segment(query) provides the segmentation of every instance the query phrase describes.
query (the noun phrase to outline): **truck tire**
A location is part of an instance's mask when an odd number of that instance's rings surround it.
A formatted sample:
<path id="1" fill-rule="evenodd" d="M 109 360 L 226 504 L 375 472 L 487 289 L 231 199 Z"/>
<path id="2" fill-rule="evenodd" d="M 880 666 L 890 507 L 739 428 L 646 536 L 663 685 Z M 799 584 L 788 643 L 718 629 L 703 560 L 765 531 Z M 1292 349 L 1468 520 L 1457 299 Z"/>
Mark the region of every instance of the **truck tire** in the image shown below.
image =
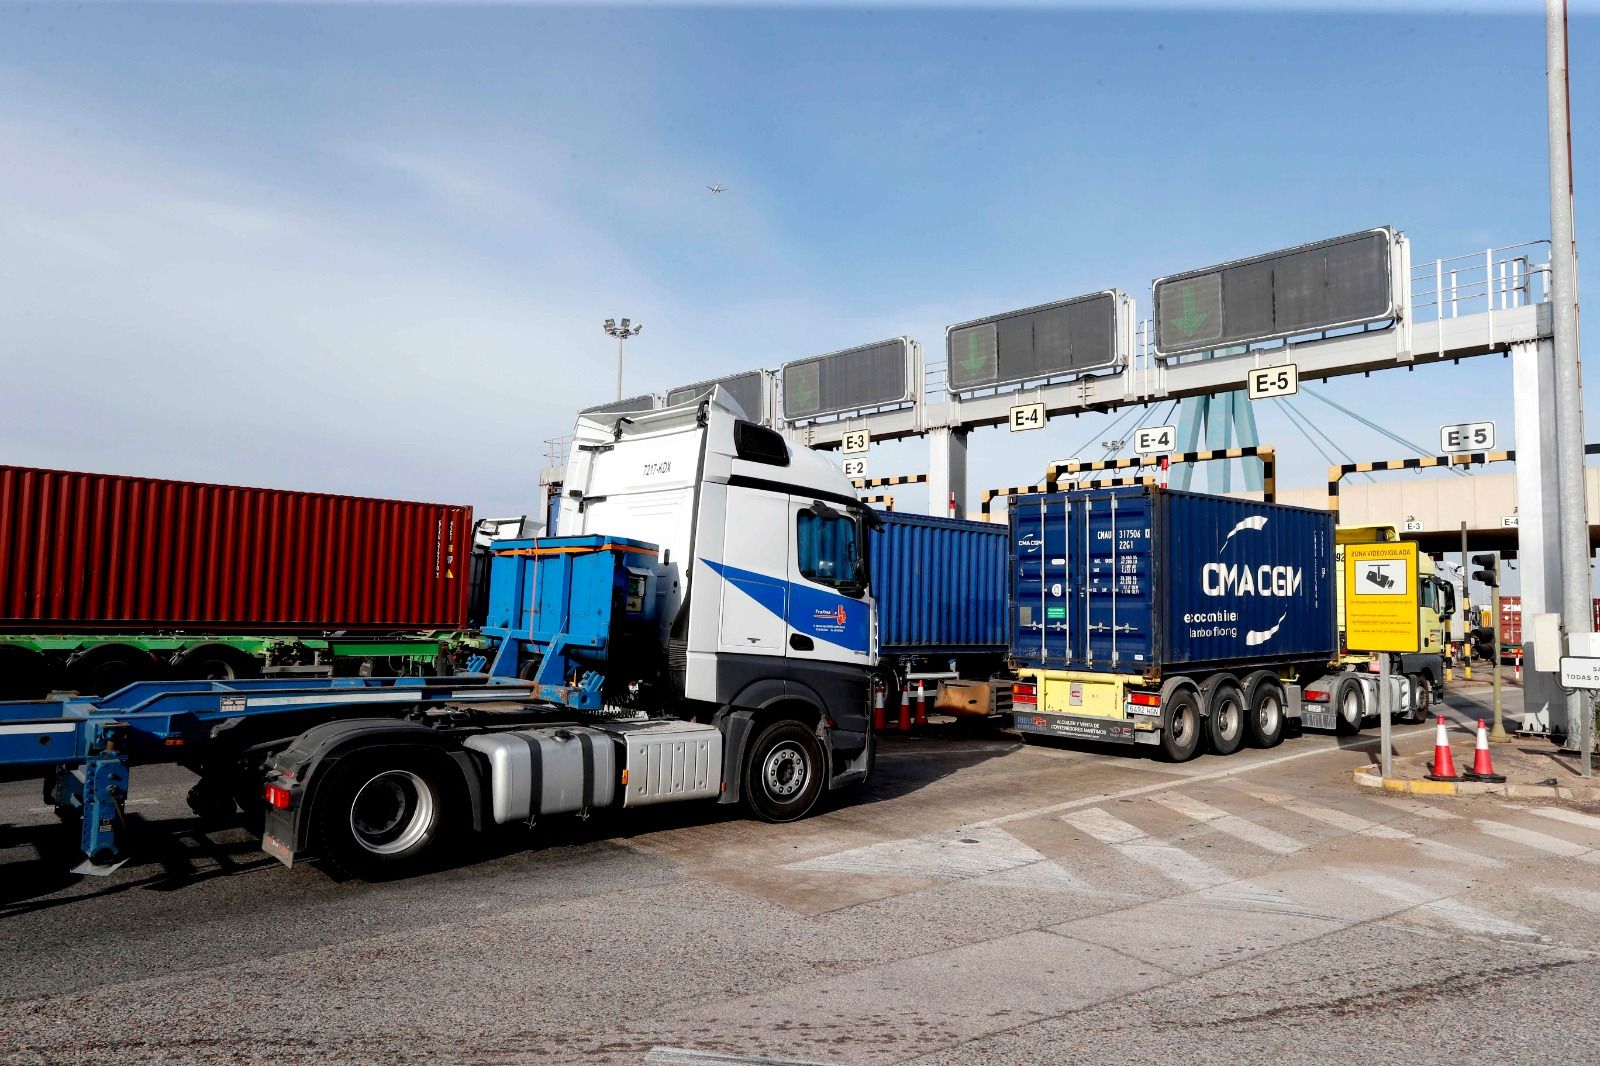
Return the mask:
<path id="1" fill-rule="evenodd" d="M 150 653 L 128 644 L 110 643 L 96 645 L 76 653 L 67 660 L 66 670 L 69 686 L 85 695 L 108 695 L 132 683 L 160 678 L 162 672 L 160 666 Z"/>
<path id="2" fill-rule="evenodd" d="M 176 678 L 188 680 L 219 680 L 224 681 L 259 678 L 261 674 L 261 665 L 255 658 L 240 650 L 226 645 L 210 644 L 196 647 L 182 654 L 173 666 Z"/>
<path id="3" fill-rule="evenodd" d="M 1415 674 L 1408 677 L 1410 689 L 1411 709 L 1401 717 L 1407 724 L 1420 724 L 1426 722 L 1431 701 L 1432 689 L 1431 681 L 1425 674 Z"/>
<path id="4" fill-rule="evenodd" d="M 1247 709 L 1247 735 L 1250 746 L 1266 749 L 1273 748 L 1282 742 L 1286 725 L 1286 696 L 1282 684 L 1273 673 L 1262 671 L 1248 677 L 1245 688 L 1245 705 Z"/>
<path id="5" fill-rule="evenodd" d="M 1164 702 L 1158 750 L 1161 758 L 1171 762 L 1186 762 L 1198 753 L 1201 739 L 1201 722 L 1199 698 L 1195 690 L 1186 686 L 1173 690 Z"/>
<path id="6" fill-rule="evenodd" d="M 1359 679 L 1348 675 L 1338 679 L 1331 693 L 1330 704 L 1335 714 L 1335 733 L 1340 736 L 1351 736 L 1361 733 L 1366 715 L 1365 691 Z"/>
<path id="7" fill-rule="evenodd" d="M 311 813 L 318 850 L 329 865 L 348 875 L 371 881 L 409 875 L 434 865 L 443 853 L 458 811 L 449 771 L 431 752 L 401 750 L 349 757 L 336 765 Z"/>
<path id="8" fill-rule="evenodd" d="M 1231 675 L 1219 674 L 1208 679 L 1202 687 L 1202 696 L 1205 702 L 1205 732 L 1209 749 L 1216 755 L 1230 755 L 1238 751 L 1244 742 L 1247 730 L 1247 712 L 1243 692 L 1238 683 Z"/>
<path id="9" fill-rule="evenodd" d="M 746 804 L 752 815 L 764 821 L 778 823 L 793 821 L 803 817 L 815 807 L 824 789 L 826 773 L 821 745 L 810 728 L 795 720 L 780 720 L 768 726 L 749 747 L 743 778 Z"/>

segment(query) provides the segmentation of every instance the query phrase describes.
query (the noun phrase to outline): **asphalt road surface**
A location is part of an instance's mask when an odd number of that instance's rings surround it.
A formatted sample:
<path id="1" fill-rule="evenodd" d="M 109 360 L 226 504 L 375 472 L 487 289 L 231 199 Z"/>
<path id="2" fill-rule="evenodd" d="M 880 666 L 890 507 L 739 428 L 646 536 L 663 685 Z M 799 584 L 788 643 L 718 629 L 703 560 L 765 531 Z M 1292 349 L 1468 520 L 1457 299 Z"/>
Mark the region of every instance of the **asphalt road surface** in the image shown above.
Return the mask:
<path id="1" fill-rule="evenodd" d="M 876 780 L 852 800 L 790 827 L 743 822 L 713 808 L 665 809 L 644 819 L 565 820 L 479 842 L 455 868 L 395 884 L 340 882 L 314 866 L 283 869 L 239 830 L 202 832 L 184 807 L 185 774 L 160 768 L 135 771 L 132 811 L 141 827 L 141 857 L 105 879 L 71 877 L 69 845 L 30 785 L 0 786 L 0 1057 L 6 1063 L 562 1063 L 566 1062 L 1061 1063 L 1526 1062 L 1597 1061 L 1595 990 L 1600 987 L 1600 813 L 1484 798 L 1423 801 L 1356 791 L 1348 772 L 1373 758 L 1372 729 L 1356 739 L 1310 734 L 1276 748 L 1172 766 L 1111 750 L 1022 746 L 1010 734 L 954 734 L 885 743 Z M 1451 705 L 1472 718 L 1487 686 L 1458 686 Z M 1430 727 L 1399 726 L 1401 752 L 1429 747 Z"/>

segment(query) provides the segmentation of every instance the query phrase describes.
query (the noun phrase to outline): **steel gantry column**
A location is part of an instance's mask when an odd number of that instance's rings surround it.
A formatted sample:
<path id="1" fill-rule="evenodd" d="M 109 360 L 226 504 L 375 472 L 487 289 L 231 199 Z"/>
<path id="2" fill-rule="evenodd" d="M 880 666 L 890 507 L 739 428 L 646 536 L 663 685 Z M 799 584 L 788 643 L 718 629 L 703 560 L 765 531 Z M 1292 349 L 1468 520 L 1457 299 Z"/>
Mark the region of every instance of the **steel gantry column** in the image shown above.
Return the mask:
<path id="1" fill-rule="evenodd" d="M 1559 538 L 1559 481 L 1557 476 L 1555 444 L 1555 393 L 1552 344 L 1547 340 L 1511 346 L 1515 453 L 1519 458 L 1516 475 L 1519 574 L 1521 586 L 1525 661 L 1533 662 L 1533 615 L 1561 610 L 1561 562 Z M 1565 700 L 1556 675 L 1530 670 L 1524 674 L 1524 730 L 1543 733 L 1551 730 L 1553 711 L 1564 707 Z"/>
<path id="2" fill-rule="evenodd" d="M 967 428 L 937 427 L 928 430 L 929 456 L 929 490 L 928 513 L 933 516 L 965 518 L 967 487 L 967 452 L 968 432 Z"/>

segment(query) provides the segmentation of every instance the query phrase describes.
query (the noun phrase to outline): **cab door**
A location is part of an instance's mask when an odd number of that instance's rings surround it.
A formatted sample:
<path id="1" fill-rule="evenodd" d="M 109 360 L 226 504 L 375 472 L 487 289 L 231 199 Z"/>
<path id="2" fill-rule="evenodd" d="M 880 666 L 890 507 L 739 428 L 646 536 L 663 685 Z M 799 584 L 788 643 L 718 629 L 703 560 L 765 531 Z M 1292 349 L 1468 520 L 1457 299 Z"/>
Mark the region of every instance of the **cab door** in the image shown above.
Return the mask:
<path id="1" fill-rule="evenodd" d="M 875 659 L 872 601 L 868 593 L 865 530 L 861 516 L 845 508 L 799 496 L 791 496 L 789 511 L 789 595 L 786 652 L 792 666 L 802 661 L 871 665 Z"/>

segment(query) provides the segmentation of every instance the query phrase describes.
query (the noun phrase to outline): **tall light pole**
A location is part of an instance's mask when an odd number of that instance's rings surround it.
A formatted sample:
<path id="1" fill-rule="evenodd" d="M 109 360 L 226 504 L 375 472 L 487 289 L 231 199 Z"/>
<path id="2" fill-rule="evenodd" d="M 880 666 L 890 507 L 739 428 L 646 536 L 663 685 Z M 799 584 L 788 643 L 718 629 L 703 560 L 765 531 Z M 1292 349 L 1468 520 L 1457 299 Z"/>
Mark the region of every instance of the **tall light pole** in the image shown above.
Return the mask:
<path id="1" fill-rule="evenodd" d="M 605 332 L 618 340 L 617 373 L 617 401 L 623 399 L 623 348 L 626 340 L 642 331 L 642 323 L 631 323 L 630 318 L 622 318 L 619 325 L 614 319 L 607 318 L 603 325 Z"/>
<path id="2" fill-rule="evenodd" d="M 1551 292 L 1555 380 L 1556 440 L 1563 622 L 1569 636 L 1593 631 L 1590 585 L 1590 549 L 1585 490 L 1583 414 L 1579 355 L 1576 247 L 1574 227 L 1566 0 L 1545 0 L 1546 20 L 1549 184 L 1551 227 Z M 1590 754 L 1593 712 L 1584 693 L 1568 695 L 1566 720 L 1567 746 L 1578 748 L 1583 776 L 1590 777 Z"/>

